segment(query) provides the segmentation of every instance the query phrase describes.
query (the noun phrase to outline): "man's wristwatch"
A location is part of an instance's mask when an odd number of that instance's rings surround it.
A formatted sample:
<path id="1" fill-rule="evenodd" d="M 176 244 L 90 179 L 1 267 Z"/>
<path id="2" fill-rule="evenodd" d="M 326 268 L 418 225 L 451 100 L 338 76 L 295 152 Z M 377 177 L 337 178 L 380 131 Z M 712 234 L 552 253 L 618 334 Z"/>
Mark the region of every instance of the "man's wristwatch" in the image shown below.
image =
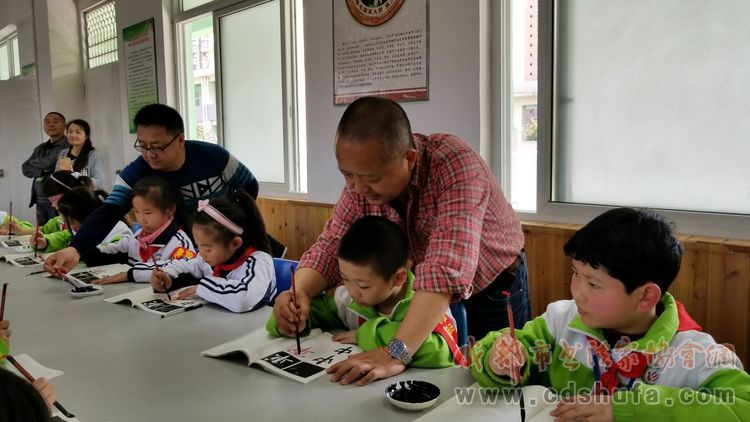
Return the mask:
<path id="1" fill-rule="evenodd" d="M 389 344 L 387 350 L 391 358 L 398 360 L 405 365 L 407 365 L 411 362 L 412 358 L 408 351 L 406 344 L 401 340 L 393 338 Z"/>

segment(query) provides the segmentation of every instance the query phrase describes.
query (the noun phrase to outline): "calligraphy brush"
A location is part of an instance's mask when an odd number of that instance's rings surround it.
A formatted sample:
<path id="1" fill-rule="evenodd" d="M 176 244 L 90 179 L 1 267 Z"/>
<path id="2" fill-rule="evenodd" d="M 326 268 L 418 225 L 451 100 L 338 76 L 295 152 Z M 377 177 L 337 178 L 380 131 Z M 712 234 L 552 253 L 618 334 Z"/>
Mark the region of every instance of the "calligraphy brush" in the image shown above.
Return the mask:
<path id="1" fill-rule="evenodd" d="M 6 355 L 5 357 L 26 379 L 32 383 L 36 380 L 31 375 L 14 357 L 10 355 Z M 64 415 L 68 418 L 76 417 L 64 408 L 58 401 L 54 401 L 54 406 Z"/>
<path id="2" fill-rule="evenodd" d="M 300 319 L 299 310 L 297 307 L 296 298 L 295 272 L 293 262 L 290 262 L 291 279 L 292 301 L 297 311 L 297 318 Z M 301 354 L 301 349 L 300 336 L 298 324 L 295 324 L 295 335 L 298 355 Z"/>
<path id="3" fill-rule="evenodd" d="M 12 239 L 11 238 L 12 233 L 11 224 L 13 217 L 13 208 L 12 201 L 10 201 L 9 209 L 8 222 L 8 240 Z"/>
<path id="4" fill-rule="evenodd" d="M 521 421 L 525 422 L 525 407 L 522 388 L 519 387 L 520 379 L 520 368 L 514 364 L 516 360 L 512 359 L 512 375 L 514 387 L 519 394 L 520 404 Z M 515 327 L 511 302 L 511 294 L 507 291 L 503 291 L 503 293 L 506 297 L 506 306 L 509 325 L 509 332 L 513 341 L 514 349 L 517 343 L 517 340 L 515 334 Z"/>
<path id="5" fill-rule="evenodd" d="M 36 240 L 38 236 L 39 232 L 40 222 L 40 216 L 38 206 L 37 204 L 36 209 L 36 224 L 34 236 L 33 235 L 32 239 L 34 243 L 33 247 L 34 251 L 34 256 L 36 259 L 37 255 L 37 244 Z"/>
<path id="6" fill-rule="evenodd" d="M 4 320 L 4 312 L 6 299 L 8 284 L 7 282 L 3 283 L 2 292 L 2 297 L 0 300 L 0 320 Z"/>
<path id="7" fill-rule="evenodd" d="M 156 271 L 161 271 L 161 270 L 155 259 L 155 257 L 152 253 L 151 258 L 154 265 L 154 269 L 158 270 Z M 172 300 L 168 289 L 165 284 L 165 290 L 168 300 Z"/>

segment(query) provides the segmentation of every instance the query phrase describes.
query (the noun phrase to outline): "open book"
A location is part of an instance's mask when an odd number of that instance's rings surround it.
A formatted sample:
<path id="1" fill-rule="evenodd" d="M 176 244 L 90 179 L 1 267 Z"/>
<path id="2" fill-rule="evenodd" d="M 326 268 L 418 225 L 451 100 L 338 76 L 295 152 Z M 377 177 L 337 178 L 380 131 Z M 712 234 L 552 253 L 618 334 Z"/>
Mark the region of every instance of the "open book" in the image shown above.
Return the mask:
<path id="1" fill-rule="evenodd" d="M 0 256 L 0 260 L 3 260 L 13 265 L 26 268 L 31 267 L 37 266 L 41 267 L 44 263 L 44 259 L 51 254 L 44 254 L 38 253 L 36 257 L 35 257 L 33 252 L 29 253 L 18 253 L 2 255 Z"/>
<path id="2" fill-rule="evenodd" d="M 66 282 L 67 281 L 76 287 L 83 287 L 90 284 L 94 281 L 123 272 L 128 271 L 131 267 L 126 264 L 112 264 L 97 267 L 79 268 L 72 270 L 64 276 Z"/>
<path id="3" fill-rule="evenodd" d="M 13 248 L 19 251 L 19 252 L 23 252 L 30 248 L 30 241 L 31 235 L 13 235 L 9 236 L 4 236 L 0 237 L 0 246 L 7 248 Z"/>
<path id="4" fill-rule="evenodd" d="M 27 354 L 23 353 L 23 354 L 14 355 L 16 361 L 36 379 L 42 377 L 46 378 L 50 380 L 56 377 L 64 374 L 64 372 L 62 371 L 46 367 Z M 9 363 L 5 365 L 5 369 L 6 369 L 14 373 L 23 379 L 25 377 L 12 365 Z"/>
<path id="5" fill-rule="evenodd" d="M 205 301 L 196 297 L 184 300 L 168 300 L 166 293 L 155 293 L 151 287 L 148 287 L 119 295 L 105 299 L 106 302 L 113 303 L 129 302 L 132 307 L 159 315 L 163 318 L 202 307 Z M 173 299 L 179 292 L 179 291 L 170 292 Z"/>
<path id="6" fill-rule="evenodd" d="M 358 346 L 335 342 L 331 339 L 332 335 L 319 329 L 313 329 L 308 336 L 301 338 L 301 353 L 297 353 L 296 338 L 274 337 L 268 334 L 265 328 L 260 328 L 242 337 L 202 352 L 202 355 L 210 357 L 222 357 L 242 353 L 248 358 L 248 366 L 257 365 L 269 372 L 306 384 L 324 375 L 326 369 L 336 363 L 345 359 L 351 354 L 363 352 Z"/>
<path id="7" fill-rule="evenodd" d="M 488 420 L 515 421 L 521 421 L 519 395 L 511 388 L 503 390 L 482 387 L 478 384 L 474 384 L 468 387 L 456 387 L 455 396 L 447 400 L 416 421 L 423 422 L 432 422 L 456 420 L 463 422 L 483 422 Z M 558 396 L 546 387 L 538 385 L 523 386 L 524 405 L 527 422 L 550 422 L 555 419 L 548 414 L 557 406 Z"/>

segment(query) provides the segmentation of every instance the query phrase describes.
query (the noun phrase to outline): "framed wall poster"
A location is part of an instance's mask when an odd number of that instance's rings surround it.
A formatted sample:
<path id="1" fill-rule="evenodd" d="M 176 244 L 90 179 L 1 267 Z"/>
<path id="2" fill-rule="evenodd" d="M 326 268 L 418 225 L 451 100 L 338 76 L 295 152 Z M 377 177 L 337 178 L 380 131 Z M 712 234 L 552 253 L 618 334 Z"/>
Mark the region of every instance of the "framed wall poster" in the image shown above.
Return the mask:
<path id="1" fill-rule="evenodd" d="M 333 0 L 334 105 L 347 104 L 363 96 L 380 96 L 399 101 L 428 100 L 428 0 Z"/>
<path id="2" fill-rule="evenodd" d="M 135 133 L 135 127 L 133 121 L 135 114 L 144 106 L 158 102 L 158 92 L 154 30 L 155 20 L 152 18 L 123 29 L 123 40 L 126 75 L 126 81 L 129 133 Z"/>

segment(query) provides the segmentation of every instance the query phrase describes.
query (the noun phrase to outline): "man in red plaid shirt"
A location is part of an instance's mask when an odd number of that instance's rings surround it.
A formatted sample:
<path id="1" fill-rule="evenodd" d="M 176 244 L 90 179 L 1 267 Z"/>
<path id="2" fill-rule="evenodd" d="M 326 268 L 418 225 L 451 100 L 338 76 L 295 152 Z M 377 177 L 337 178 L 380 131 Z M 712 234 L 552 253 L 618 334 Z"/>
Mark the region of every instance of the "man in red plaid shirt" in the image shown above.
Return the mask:
<path id="1" fill-rule="evenodd" d="M 502 193 L 490 169 L 471 147 L 456 137 L 444 134 L 429 135 L 412 134 L 408 117 L 397 102 L 375 97 L 366 97 L 353 102 L 343 114 L 337 129 L 335 151 L 339 169 L 347 183 L 330 219 L 316 242 L 301 258 L 295 278 L 299 315 L 291 300 L 291 292 L 284 292 L 277 298 L 274 310 L 279 328 L 289 335 L 294 336 L 295 325 L 304 328 L 309 309 L 309 299 L 337 285 L 340 280 L 336 251 L 339 240 L 354 221 L 365 215 L 382 215 L 404 227 L 409 237 L 411 258 L 415 265 L 414 296 L 406 317 L 389 346 L 353 356 L 329 369 L 333 381 L 365 385 L 376 379 L 390 377 L 403 371 L 413 354 L 437 325 L 452 300 L 465 299 L 470 335 L 482 339 L 487 332 L 508 326 L 504 290 L 511 291 L 515 325 L 521 327 L 530 317 L 527 272 L 523 250 L 524 237 L 519 220 Z"/>

